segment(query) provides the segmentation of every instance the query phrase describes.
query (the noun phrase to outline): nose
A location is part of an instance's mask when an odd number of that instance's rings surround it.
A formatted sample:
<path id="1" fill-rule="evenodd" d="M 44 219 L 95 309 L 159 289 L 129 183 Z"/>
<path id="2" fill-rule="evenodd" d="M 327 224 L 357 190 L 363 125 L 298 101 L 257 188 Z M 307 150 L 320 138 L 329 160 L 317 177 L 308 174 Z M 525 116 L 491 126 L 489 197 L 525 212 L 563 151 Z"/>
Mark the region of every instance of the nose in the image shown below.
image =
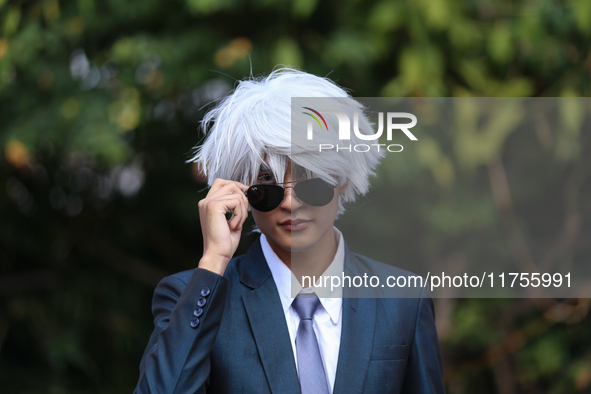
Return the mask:
<path id="1" fill-rule="evenodd" d="M 290 211 L 297 208 L 298 204 L 301 204 L 297 198 L 295 196 L 295 191 L 293 190 L 293 186 L 289 185 L 284 187 L 284 198 L 280 206 L 282 208 Z"/>

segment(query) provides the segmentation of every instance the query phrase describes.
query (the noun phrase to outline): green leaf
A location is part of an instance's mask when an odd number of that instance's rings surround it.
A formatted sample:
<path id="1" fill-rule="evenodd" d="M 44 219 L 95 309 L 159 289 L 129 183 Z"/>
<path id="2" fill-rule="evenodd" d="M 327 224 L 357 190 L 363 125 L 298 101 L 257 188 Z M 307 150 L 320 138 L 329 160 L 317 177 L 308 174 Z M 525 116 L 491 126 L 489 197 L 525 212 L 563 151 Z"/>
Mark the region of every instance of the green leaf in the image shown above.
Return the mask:
<path id="1" fill-rule="evenodd" d="M 9 9 L 4 19 L 3 30 L 4 35 L 8 37 L 12 36 L 18 29 L 21 18 L 21 10 L 19 6 L 14 6 Z"/>
<path id="2" fill-rule="evenodd" d="M 279 64 L 288 65 L 296 67 L 303 67 L 303 57 L 302 52 L 297 42 L 290 38 L 284 37 L 277 40 L 273 57 L 274 64 Z"/>
<path id="3" fill-rule="evenodd" d="M 313 13 L 317 6 L 319 0 L 294 0 L 292 3 L 292 12 L 294 16 L 302 18 L 307 18 Z"/>

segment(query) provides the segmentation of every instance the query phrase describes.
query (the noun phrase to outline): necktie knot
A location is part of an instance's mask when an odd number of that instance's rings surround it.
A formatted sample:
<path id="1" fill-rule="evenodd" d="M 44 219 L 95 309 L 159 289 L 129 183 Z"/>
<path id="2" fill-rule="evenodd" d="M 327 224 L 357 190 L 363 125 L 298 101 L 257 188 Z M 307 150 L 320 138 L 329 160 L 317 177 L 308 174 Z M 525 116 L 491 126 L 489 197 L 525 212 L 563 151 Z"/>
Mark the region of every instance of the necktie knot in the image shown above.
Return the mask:
<path id="1" fill-rule="evenodd" d="M 311 320 L 316 310 L 320 306 L 320 301 L 315 293 L 301 293 L 293 300 L 292 305 L 294 309 L 299 316 L 301 320 Z"/>

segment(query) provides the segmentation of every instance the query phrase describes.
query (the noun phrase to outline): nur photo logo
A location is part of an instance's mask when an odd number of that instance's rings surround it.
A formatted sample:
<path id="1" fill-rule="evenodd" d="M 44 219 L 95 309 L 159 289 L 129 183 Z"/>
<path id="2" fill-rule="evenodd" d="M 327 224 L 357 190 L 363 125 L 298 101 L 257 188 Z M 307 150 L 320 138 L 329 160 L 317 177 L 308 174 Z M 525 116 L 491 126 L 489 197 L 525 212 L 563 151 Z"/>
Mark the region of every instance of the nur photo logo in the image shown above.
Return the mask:
<path id="1" fill-rule="evenodd" d="M 368 141 L 375 141 L 371 144 L 366 143 L 343 145 L 322 143 L 318 145 L 319 152 L 326 150 L 357 152 L 363 153 L 375 149 L 378 151 L 385 149 L 389 152 L 402 152 L 403 146 L 399 144 L 387 144 L 379 143 L 379 139 L 383 134 L 385 128 L 387 141 L 392 141 L 395 130 L 401 131 L 412 141 L 418 140 L 414 134 L 409 130 L 417 125 L 417 118 L 414 114 L 406 112 L 386 112 L 386 125 L 384 128 L 384 112 L 378 112 L 378 128 L 376 134 L 364 134 L 359 129 L 359 112 L 353 112 L 353 125 L 352 129 L 349 115 L 342 111 L 329 109 L 323 109 L 319 111 L 309 107 L 301 107 L 307 111 L 302 112 L 310 117 L 307 121 L 307 140 L 314 140 L 314 132 L 315 124 L 317 124 L 320 132 L 330 132 L 326 119 L 324 115 L 330 114 L 336 116 L 338 123 L 338 139 L 342 141 L 351 141 L 351 128 L 357 140 Z M 398 123 L 401 119 L 409 119 L 410 123 Z"/>

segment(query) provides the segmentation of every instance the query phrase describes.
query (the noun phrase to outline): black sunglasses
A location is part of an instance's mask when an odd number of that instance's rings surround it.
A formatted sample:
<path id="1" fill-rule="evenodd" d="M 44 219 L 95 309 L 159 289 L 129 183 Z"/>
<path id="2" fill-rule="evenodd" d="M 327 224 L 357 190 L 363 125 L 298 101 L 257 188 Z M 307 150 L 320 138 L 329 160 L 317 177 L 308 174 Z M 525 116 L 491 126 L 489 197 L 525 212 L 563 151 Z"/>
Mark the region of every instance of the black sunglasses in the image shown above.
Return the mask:
<path id="1" fill-rule="evenodd" d="M 295 193 L 296 199 L 308 205 L 318 207 L 324 206 L 330 203 L 334 196 L 334 187 L 319 178 L 314 178 L 301 181 L 290 182 L 270 184 L 258 184 L 250 186 L 245 193 L 252 208 L 262 212 L 268 212 L 273 210 L 281 204 L 285 196 L 285 189 L 292 188 Z M 296 182 L 295 186 L 282 186 L 280 185 L 291 184 Z"/>

